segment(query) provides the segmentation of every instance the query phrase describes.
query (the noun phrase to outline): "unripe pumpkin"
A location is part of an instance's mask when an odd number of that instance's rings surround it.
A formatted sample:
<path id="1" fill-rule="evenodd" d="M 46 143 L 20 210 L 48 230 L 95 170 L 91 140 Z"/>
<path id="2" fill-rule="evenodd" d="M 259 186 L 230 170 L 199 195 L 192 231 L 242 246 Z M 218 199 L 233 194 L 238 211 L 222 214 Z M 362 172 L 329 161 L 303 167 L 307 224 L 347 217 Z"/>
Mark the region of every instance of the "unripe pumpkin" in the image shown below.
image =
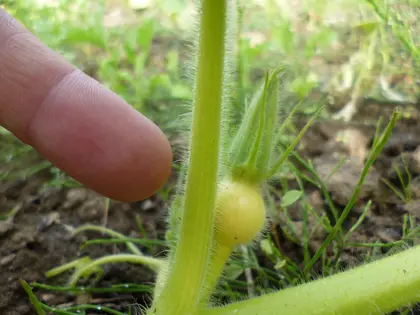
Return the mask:
<path id="1" fill-rule="evenodd" d="M 219 187 L 216 203 L 216 237 L 218 242 L 224 245 L 232 247 L 238 245 L 248 243 L 263 229 L 265 221 L 265 209 L 264 202 L 258 187 L 245 183 L 233 181 L 223 181 Z"/>

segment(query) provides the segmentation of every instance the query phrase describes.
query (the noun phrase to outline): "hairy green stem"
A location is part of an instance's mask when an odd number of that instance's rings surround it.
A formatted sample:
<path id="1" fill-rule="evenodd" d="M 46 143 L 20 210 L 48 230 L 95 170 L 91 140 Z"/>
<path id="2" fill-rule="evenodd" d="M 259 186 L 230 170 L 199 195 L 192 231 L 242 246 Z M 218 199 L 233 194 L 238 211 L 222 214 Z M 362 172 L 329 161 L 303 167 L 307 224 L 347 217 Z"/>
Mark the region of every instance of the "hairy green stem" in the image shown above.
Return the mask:
<path id="1" fill-rule="evenodd" d="M 318 280 L 302 285 L 237 303 L 233 303 L 223 307 L 200 311 L 200 315 L 226 315 L 230 314 L 251 315 L 324 315 L 342 314 L 349 315 L 382 315 L 420 301 L 419 293 L 420 289 L 420 245 L 394 255 L 330 277 Z"/>
<path id="2" fill-rule="evenodd" d="M 199 11 L 201 16 L 196 77 L 192 128 L 184 210 L 176 249 L 172 259 L 166 283 L 154 306 L 154 310 L 156 314 L 180 315 L 193 314 L 199 303 L 206 277 L 209 262 L 211 257 L 214 223 L 214 209 L 219 167 L 219 150 L 221 127 L 225 55 L 225 44 L 227 0 L 203 0 Z"/>
<path id="3" fill-rule="evenodd" d="M 204 307 L 208 303 L 212 293 L 216 287 L 221 276 L 226 263 L 229 257 L 232 252 L 232 248 L 223 244 L 217 243 L 215 247 L 209 270 L 208 271 L 207 275 L 205 291 L 201 297 L 201 306 Z"/>

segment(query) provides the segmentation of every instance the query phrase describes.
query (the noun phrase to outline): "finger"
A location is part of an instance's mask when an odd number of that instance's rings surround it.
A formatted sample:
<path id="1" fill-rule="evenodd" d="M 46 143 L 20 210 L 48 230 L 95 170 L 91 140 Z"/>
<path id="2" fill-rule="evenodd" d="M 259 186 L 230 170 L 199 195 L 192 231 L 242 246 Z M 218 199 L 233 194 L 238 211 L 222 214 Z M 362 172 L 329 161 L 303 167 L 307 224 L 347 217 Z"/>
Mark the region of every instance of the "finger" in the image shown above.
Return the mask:
<path id="1" fill-rule="evenodd" d="M 143 199 L 149 196 L 162 186 L 170 173 L 172 158 L 171 148 L 166 138 L 159 128 L 112 92 L 68 63 L 62 58 L 44 45 L 15 20 L 0 9 L 0 124 L 13 133 L 24 142 L 32 146 L 55 165 L 80 182 L 104 195 L 117 200 L 130 201 Z"/>

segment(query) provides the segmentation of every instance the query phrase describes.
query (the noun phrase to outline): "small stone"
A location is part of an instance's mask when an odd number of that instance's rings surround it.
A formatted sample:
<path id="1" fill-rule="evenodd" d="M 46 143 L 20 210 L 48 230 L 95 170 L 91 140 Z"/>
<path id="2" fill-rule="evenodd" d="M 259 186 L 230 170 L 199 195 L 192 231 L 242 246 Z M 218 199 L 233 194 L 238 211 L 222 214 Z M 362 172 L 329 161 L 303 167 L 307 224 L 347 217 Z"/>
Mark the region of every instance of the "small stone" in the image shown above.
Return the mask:
<path id="1" fill-rule="evenodd" d="M 12 262 L 16 256 L 16 254 L 11 254 L 9 255 L 4 257 L 0 259 L 0 266 L 5 266 Z"/>
<path id="2" fill-rule="evenodd" d="M 87 197 L 88 193 L 86 189 L 82 188 L 75 188 L 68 190 L 68 191 L 66 195 L 66 199 L 63 205 L 63 207 L 68 209 L 80 205 Z"/>
<path id="3" fill-rule="evenodd" d="M 5 220 L 0 221 L 0 236 L 6 233 L 12 229 L 14 225 L 14 221 L 13 223 L 14 218 L 15 217 L 11 216 Z"/>
<path id="4" fill-rule="evenodd" d="M 360 165 L 360 160 L 357 158 L 348 158 L 337 170 L 337 167 L 341 161 L 341 157 L 333 155 L 324 155 L 313 160 L 314 167 L 322 181 L 326 184 L 328 190 L 334 202 L 342 206 L 347 205 L 358 183 L 362 171 Z M 375 169 L 371 168 L 362 185 L 362 188 L 359 195 L 359 199 L 364 199 L 372 197 L 377 187 L 379 179 L 379 175 Z"/>
<path id="5" fill-rule="evenodd" d="M 148 199 L 143 202 L 141 207 L 143 211 L 148 211 L 154 209 L 156 206 L 156 202 L 153 201 L 149 199 Z"/>
<path id="6" fill-rule="evenodd" d="M 104 198 L 100 197 L 92 197 L 92 199 L 87 200 L 77 211 L 77 212 L 81 219 L 88 221 L 91 221 L 101 219 L 104 214 L 105 209 Z"/>
<path id="7" fill-rule="evenodd" d="M 418 218 L 420 218 L 420 201 L 411 201 L 413 202 L 403 204 L 403 206 L 402 206 L 405 211 Z"/>
<path id="8" fill-rule="evenodd" d="M 340 142 L 345 148 L 349 156 L 355 158 L 359 161 L 361 166 L 362 166 L 367 155 L 367 149 L 369 140 L 360 130 L 353 128 L 346 128 L 346 129 L 339 131 L 336 136 L 335 141 Z"/>
<path id="9" fill-rule="evenodd" d="M 37 226 L 37 230 L 39 231 L 43 231 L 49 227 L 53 224 L 57 224 L 60 223 L 60 214 L 57 212 L 52 212 L 47 215 L 41 217 L 40 221 Z"/>
<path id="10" fill-rule="evenodd" d="M 56 299 L 56 294 L 44 293 L 46 294 L 42 294 L 41 296 L 41 300 L 47 303 L 48 303 L 54 299 L 55 297 Z"/>

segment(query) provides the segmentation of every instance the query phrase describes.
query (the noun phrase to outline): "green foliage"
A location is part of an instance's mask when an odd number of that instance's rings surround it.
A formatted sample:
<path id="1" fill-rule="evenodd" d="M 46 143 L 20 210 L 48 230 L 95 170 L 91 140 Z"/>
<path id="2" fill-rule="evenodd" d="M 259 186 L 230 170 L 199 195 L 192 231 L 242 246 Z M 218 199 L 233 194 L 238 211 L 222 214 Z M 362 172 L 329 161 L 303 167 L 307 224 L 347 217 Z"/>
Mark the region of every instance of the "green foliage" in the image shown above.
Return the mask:
<path id="1" fill-rule="evenodd" d="M 192 93 L 182 75 L 179 45 L 182 38 L 177 38 L 175 43 L 167 37 L 165 29 L 161 28 L 154 17 L 139 17 L 140 23 L 128 24 L 122 21 L 116 26 L 108 26 L 103 23 L 108 9 L 107 2 L 103 0 L 91 2 L 80 0 L 74 1 L 60 0 L 52 6 L 39 4 L 34 0 L 25 1 L 19 0 L 4 4 L 7 10 L 47 45 L 62 55 L 73 64 L 118 94 L 136 109 L 155 121 L 168 135 L 175 136 L 179 129 L 179 116 L 187 112 Z M 53 187 L 73 187 L 79 184 L 42 159 L 29 147 L 25 146 L 14 138 L 5 129 L 0 129 L 1 136 L 0 140 L 1 144 L 0 159 L 2 163 L 0 179 L 9 180 L 16 178 L 25 178 L 44 170 L 50 170 L 52 176 L 48 186 Z M 159 59 L 154 60 L 157 51 Z"/>
<path id="2" fill-rule="evenodd" d="M 286 207 L 291 205 L 295 203 L 302 195 L 302 191 L 296 190 L 290 190 L 283 195 L 281 205 L 282 207 Z"/>

